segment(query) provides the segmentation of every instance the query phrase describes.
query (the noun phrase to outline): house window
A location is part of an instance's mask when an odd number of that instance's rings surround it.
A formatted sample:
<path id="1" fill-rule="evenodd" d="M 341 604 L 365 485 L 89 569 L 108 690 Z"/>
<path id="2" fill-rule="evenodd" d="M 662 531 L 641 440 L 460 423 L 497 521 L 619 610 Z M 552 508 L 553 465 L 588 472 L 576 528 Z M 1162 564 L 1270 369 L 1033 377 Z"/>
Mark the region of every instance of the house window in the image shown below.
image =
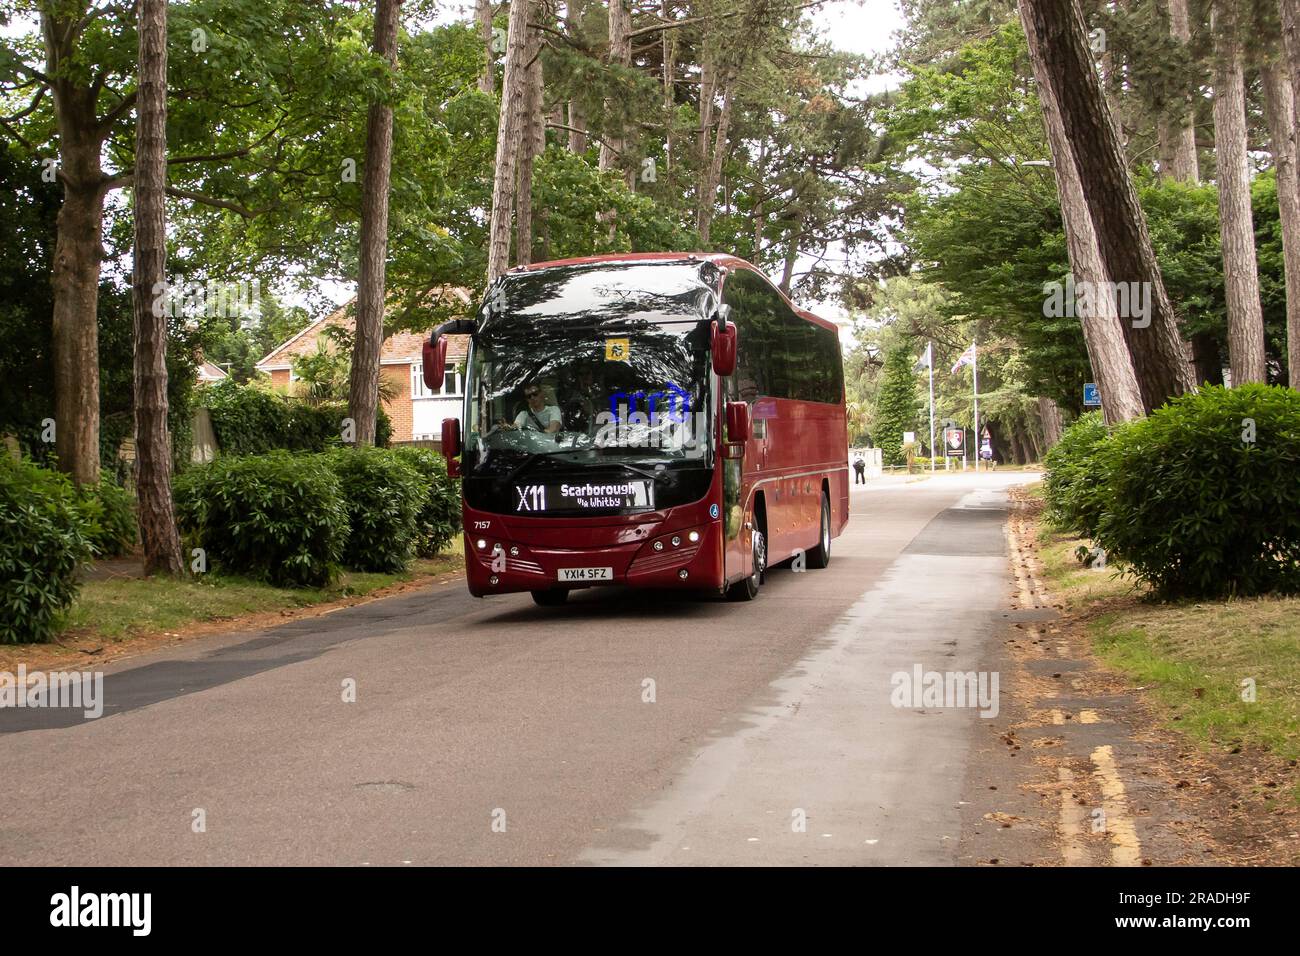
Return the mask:
<path id="1" fill-rule="evenodd" d="M 412 398 L 443 397 L 458 397 L 463 395 L 461 377 L 453 364 L 448 364 L 445 369 L 443 385 L 441 391 L 435 393 L 430 391 L 425 384 L 423 377 L 423 370 L 422 363 L 411 363 L 411 392 Z"/>

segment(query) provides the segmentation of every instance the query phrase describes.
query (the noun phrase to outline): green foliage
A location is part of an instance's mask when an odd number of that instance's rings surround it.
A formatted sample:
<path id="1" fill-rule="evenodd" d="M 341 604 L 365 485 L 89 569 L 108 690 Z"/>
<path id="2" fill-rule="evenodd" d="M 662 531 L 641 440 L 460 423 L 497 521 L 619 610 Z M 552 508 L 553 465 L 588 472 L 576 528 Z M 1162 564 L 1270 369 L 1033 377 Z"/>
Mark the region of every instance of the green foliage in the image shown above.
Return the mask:
<path id="1" fill-rule="evenodd" d="M 347 403 L 327 402 L 311 405 L 259 387 L 240 385 L 230 378 L 204 388 L 201 401 L 209 410 L 218 444 L 223 454 L 238 455 L 260 454 L 280 449 L 298 451 L 319 452 L 342 444 L 343 420 L 348 417 Z M 376 444 L 385 448 L 391 439 L 393 425 L 381 406 L 377 411 Z"/>
<path id="2" fill-rule="evenodd" d="M 1178 399 L 1112 435 L 1104 452 L 1107 503 L 1094 539 L 1164 597 L 1215 597 L 1300 592 L 1300 393 L 1283 387 L 1252 384 L 1233 389 L 1210 387 Z"/>
<path id="3" fill-rule="evenodd" d="M 877 398 L 875 427 L 873 435 L 875 445 L 881 448 L 883 464 L 887 466 L 904 464 L 903 432 L 916 430 L 921 407 L 918 396 L 912 356 L 902 348 L 891 351 L 886 357 L 883 378 Z"/>
<path id="4" fill-rule="evenodd" d="M 1055 529 L 1087 537 L 1093 537 L 1108 497 L 1101 455 L 1110 434 L 1100 412 L 1091 412 L 1084 415 L 1063 431 L 1060 439 L 1045 457 L 1045 517 Z"/>
<path id="5" fill-rule="evenodd" d="M 77 572 L 91 556 L 91 543 L 86 534 L 87 521 L 81 510 L 75 488 L 66 476 L 26 461 L 16 461 L 7 454 L 0 455 L 0 644 L 47 641 L 54 635 L 57 616 L 71 604 L 78 590 Z"/>
<path id="6" fill-rule="evenodd" d="M 396 450 L 396 454 L 418 471 L 427 487 L 421 500 L 421 506 L 416 519 L 417 529 L 416 552 L 420 557 L 433 557 L 440 553 L 453 539 L 461 527 L 461 509 L 459 481 L 448 476 L 444 457 L 431 449 L 414 446 L 406 446 Z"/>
<path id="7" fill-rule="evenodd" d="M 405 570 L 415 551 L 419 537 L 417 521 L 430 488 L 414 465 L 396 452 L 382 449 L 360 447 L 338 449 L 324 457 L 338 479 L 350 528 L 343 557 L 345 565 L 356 570 L 385 572 Z"/>
<path id="8" fill-rule="evenodd" d="M 348 534 L 348 514 L 340 482 L 322 456 L 292 455 L 283 451 L 261 456 L 225 457 L 192 469 L 175 482 L 177 521 L 189 544 L 205 549 L 209 568 L 227 571 L 284 586 L 322 586 L 337 574 Z"/>
<path id="9" fill-rule="evenodd" d="M 86 486 L 78 489 L 78 507 L 86 523 L 85 532 L 96 558 L 116 557 L 130 552 L 136 546 L 138 530 L 133 496 L 105 474 L 97 486 Z"/>

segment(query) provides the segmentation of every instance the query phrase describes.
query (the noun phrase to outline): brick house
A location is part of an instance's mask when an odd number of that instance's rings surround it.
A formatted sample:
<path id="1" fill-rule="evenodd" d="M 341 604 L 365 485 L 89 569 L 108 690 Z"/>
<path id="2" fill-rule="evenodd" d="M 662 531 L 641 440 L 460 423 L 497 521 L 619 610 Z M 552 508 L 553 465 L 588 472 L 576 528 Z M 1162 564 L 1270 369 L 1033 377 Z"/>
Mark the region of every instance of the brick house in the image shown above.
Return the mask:
<path id="1" fill-rule="evenodd" d="M 449 336 L 446 374 L 442 391 L 436 394 L 429 392 L 423 381 L 422 346 L 428 334 L 404 331 L 386 337 L 381 349 L 381 379 L 390 383 L 395 397 L 382 403 L 393 425 L 392 442 L 436 440 L 439 436 L 443 418 L 461 418 L 464 377 L 456 372 L 467 354 L 469 336 Z M 256 363 L 256 368 L 270 377 L 272 384 L 286 392 L 290 391 L 296 378 L 292 364 L 296 357 L 315 353 L 322 343 L 331 350 L 335 346 L 325 330 L 332 325 L 352 329 L 354 325 L 351 309 L 354 299 L 307 326 Z M 468 315 L 471 299 L 467 290 L 449 287 L 442 294 L 464 305 Z"/>

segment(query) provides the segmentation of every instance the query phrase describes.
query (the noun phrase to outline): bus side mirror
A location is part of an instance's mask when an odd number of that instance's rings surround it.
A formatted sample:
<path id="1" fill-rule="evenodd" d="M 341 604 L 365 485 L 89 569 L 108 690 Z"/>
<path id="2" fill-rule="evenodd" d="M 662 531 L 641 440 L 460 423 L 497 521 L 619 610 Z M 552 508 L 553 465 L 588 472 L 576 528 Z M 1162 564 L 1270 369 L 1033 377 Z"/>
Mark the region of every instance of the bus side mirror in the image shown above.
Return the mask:
<path id="1" fill-rule="evenodd" d="M 461 438 L 460 421 L 455 418 L 447 418 L 442 421 L 441 428 L 441 451 L 446 460 L 448 477 L 460 477 L 460 463 L 458 459 L 461 453 Z"/>
<path id="2" fill-rule="evenodd" d="M 749 441 L 752 436 L 752 426 L 749 405 L 743 401 L 727 402 L 726 410 L 727 438 L 727 444 L 743 444 Z"/>
<path id="3" fill-rule="evenodd" d="M 721 321 L 711 324 L 711 339 L 710 343 L 713 369 L 721 378 L 734 374 L 737 358 L 737 330 L 734 323 L 726 323 L 724 328 Z"/>
<path id="4" fill-rule="evenodd" d="M 448 347 L 448 339 L 436 332 L 422 344 L 422 372 L 425 385 L 431 392 L 441 392 L 444 383 L 446 359 Z"/>

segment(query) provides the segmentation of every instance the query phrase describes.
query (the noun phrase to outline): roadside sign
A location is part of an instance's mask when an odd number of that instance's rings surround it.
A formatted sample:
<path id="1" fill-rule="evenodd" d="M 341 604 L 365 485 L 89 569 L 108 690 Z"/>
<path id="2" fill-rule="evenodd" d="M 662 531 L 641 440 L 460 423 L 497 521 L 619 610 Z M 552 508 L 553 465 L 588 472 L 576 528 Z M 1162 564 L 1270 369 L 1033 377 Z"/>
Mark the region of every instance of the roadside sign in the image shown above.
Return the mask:
<path id="1" fill-rule="evenodd" d="M 1086 383 L 1083 388 L 1083 405 L 1086 407 L 1100 407 L 1102 404 L 1098 386 L 1094 383 Z"/>
<path id="2" fill-rule="evenodd" d="M 965 457 L 965 430 L 961 428 L 945 428 L 944 435 L 945 454 L 949 457 Z"/>

